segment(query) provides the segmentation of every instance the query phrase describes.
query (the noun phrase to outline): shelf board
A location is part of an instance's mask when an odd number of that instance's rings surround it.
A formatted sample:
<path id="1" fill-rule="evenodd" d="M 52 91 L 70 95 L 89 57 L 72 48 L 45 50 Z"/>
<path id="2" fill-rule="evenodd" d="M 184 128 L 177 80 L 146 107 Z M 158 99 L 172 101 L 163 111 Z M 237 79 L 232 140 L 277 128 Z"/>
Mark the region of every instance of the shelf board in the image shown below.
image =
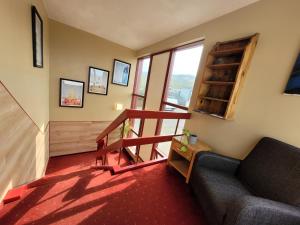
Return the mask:
<path id="1" fill-rule="evenodd" d="M 181 152 L 179 148 L 171 147 L 171 150 L 175 152 L 176 152 L 176 154 L 180 155 L 180 156 L 189 161 L 191 160 L 191 156 L 190 155 L 186 155 L 185 152 Z"/>
<path id="2" fill-rule="evenodd" d="M 225 102 L 229 102 L 229 100 L 216 98 L 204 96 L 200 97 L 200 98 L 208 100 L 217 101 Z"/>
<path id="3" fill-rule="evenodd" d="M 220 85 L 231 85 L 235 84 L 235 82 L 225 81 L 204 81 L 205 84 Z"/>
<path id="4" fill-rule="evenodd" d="M 229 63 L 225 64 L 215 64 L 209 65 L 207 66 L 211 69 L 225 69 L 233 67 L 236 67 L 240 65 L 240 63 Z"/>
<path id="5" fill-rule="evenodd" d="M 196 112 L 208 115 L 214 117 L 222 119 L 225 119 L 225 117 L 220 115 L 208 112 L 203 110 L 197 109 L 193 111 L 195 111 Z"/>
<path id="6" fill-rule="evenodd" d="M 239 48 L 235 48 L 223 50 L 215 51 L 211 52 L 211 55 L 218 56 L 225 56 L 230 55 L 243 53 L 243 52 L 245 49 L 245 47 L 241 47 Z"/>
<path id="7" fill-rule="evenodd" d="M 189 165 L 189 161 L 182 159 L 183 160 L 178 159 L 176 160 L 170 160 L 168 163 L 170 164 L 175 168 L 185 177 L 187 177 L 188 173 Z"/>

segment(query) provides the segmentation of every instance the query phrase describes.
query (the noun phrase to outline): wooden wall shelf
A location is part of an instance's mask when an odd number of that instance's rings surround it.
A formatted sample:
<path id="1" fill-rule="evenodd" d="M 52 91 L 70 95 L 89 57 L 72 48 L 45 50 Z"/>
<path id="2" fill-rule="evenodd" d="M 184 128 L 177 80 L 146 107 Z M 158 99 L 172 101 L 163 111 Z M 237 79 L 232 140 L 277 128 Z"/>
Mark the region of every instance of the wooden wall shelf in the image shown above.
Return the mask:
<path id="1" fill-rule="evenodd" d="M 239 63 L 230 63 L 226 64 L 214 64 L 207 66 L 211 69 L 224 69 L 238 66 L 241 64 Z"/>
<path id="2" fill-rule="evenodd" d="M 203 96 L 202 99 L 210 100 L 215 101 L 228 102 L 229 100 L 224 99 L 220 99 L 211 97 Z"/>
<path id="3" fill-rule="evenodd" d="M 248 68 L 258 40 L 258 33 L 250 36 L 230 41 L 216 43 L 207 58 L 206 63 L 206 67 L 202 76 L 197 102 L 194 111 L 211 115 L 218 118 L 227 119 L 233 119 L 235 108 L 240 91 L 245 78 L 245 75 Z"/>
<path id="4" fill-rule="evenodd" d="M 246 48 L 243 47 L 239 48 L 227 49 L 225 50 L 213 51 L 212 50 L 211 55 L 216 56 L 224 56 L 236 54 L 242 54 L 245 49 Z"/>
<path id="5" fill-rule="evenodd" d="M 202 82 L 206 84 L 217 85 L 232 85 L 236 82 L 222 81 L 204 81 Z"/>

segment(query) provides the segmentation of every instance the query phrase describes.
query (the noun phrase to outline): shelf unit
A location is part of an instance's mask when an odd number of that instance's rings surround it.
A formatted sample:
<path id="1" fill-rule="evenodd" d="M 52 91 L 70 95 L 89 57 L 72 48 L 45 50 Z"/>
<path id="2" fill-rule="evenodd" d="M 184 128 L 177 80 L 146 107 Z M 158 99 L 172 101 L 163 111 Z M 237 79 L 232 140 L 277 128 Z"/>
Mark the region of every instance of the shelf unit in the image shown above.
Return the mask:
<path id="1" fill-rule="evenodd" d="M 230 41 L 216 43 L 212 50 L 208 55 L 205 68 L 203 73 L 196 105 L 194 111 L 210 115 L 218 118 L 227 119 L 233 119 L 235 108 L 240 91 L 245 78 L 245 75 L 247 70 L 256 46 L 259 34 L 255 34 L 250 36 Z"/>

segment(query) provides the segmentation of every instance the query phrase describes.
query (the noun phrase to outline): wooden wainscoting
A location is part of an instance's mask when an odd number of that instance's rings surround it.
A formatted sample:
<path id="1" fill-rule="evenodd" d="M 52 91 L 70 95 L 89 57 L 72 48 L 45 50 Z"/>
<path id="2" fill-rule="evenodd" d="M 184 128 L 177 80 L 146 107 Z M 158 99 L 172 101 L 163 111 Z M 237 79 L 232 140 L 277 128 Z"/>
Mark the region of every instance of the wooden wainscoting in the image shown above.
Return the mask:
<path id="1" fill-rule="evenodd" d="M 44 174 L 47 164 L 49 156 L 49 136 L 47 123 L 45 126 L 45 130 L 41 131 L 40 129 L 28 115 L 4 86 L 0 81 L 0 163 L 0 201 L 2 200 L 8 190 L 15 187 L 32 181 L 42 177 Z"/>
<path id="2" fill-rule="evenodd" d="M 106 121 L 50 121 L 50 156 L 55 156 L 64 155 L 83 152 L 93 151 L 97 150 L 96 137 L 111 123 Z M 109 137 L 109 143 L 111 143 L 119 138 L 120 129 L 116 129 Z"/>

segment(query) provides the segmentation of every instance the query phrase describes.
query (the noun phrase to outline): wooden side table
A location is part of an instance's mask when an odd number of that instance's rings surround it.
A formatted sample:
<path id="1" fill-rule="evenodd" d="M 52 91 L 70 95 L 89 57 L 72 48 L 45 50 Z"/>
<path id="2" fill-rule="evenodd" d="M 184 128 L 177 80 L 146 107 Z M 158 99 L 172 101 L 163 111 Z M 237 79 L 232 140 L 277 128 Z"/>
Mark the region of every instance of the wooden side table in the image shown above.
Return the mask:
<path id="1" fill-rule="evenodd" d="M 188 184 L 191 173 L 195 157 L 198 152 L 203 151 L 211 151 L 211 149 L 207 144 L 203 142 L 198 140 L 196 144 L 190 144 L 186 145 L 181 142 L 181 136 L 176 136 L 178 137 L 173 137 L 169 154 L 168 161 L 167 160 L 168 165 L 174 168 L 186 178 L 186 184 L 187 182 Z M 179 149 L 183 146 L 187 146 L 187 151 L 184 152 Z"/>

